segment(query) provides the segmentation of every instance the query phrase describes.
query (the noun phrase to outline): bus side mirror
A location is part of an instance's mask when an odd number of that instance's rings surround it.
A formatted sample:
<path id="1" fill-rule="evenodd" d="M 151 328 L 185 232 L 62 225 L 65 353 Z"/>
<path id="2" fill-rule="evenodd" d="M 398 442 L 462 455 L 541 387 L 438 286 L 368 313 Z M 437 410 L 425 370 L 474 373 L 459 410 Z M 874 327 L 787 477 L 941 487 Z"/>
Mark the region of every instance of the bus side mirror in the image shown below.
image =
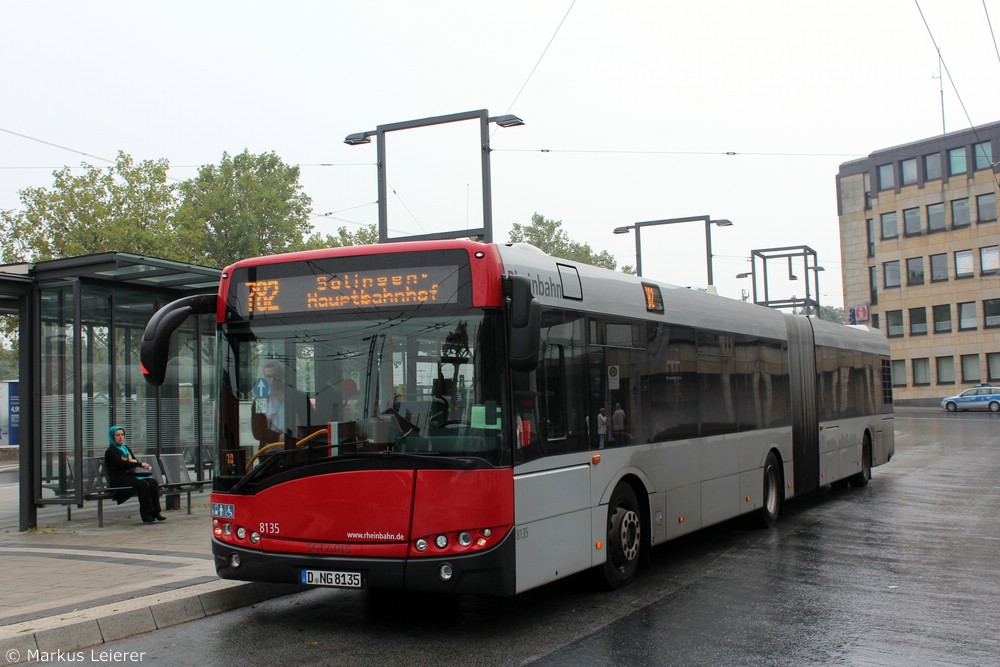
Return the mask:
<path id="1" fill-rule="evenodd" d="M 540 339 L 540 305 L 533 297 L 529 278 L 522 276 L 509 276 L 508 281 L 508 291 L 509 353 L 510 365 L 513 370 L 529 372 L 536 369 L 538 364 Z"/>
<path id="2" fill-rule="evenodd" d="M 172 302 L 162 307 L 149 319 L 143 334 L 140 349 L 141 368 L 147 383 L 160 387 L 164 382 L 169 352 L 170 335 L 191 315 L 215 314 L 217 310 L 218 298 L 216 294 L 205 294 L 186 297 Z"/>

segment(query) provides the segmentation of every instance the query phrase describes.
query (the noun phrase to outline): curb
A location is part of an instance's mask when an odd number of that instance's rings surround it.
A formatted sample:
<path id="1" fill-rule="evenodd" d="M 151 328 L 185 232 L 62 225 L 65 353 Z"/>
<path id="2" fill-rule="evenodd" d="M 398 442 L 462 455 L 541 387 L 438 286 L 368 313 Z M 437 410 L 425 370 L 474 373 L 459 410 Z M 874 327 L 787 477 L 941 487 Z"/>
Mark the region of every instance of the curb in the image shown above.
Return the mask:
<path id="1" fill-rule="evenodd" d="M 73 612 L 64 616 L 23 622 L 0 628 L 0 654 L 7 665 L 47 658 L 54 660 L 59 655 L 65 656 L 82 649 L 199 619 L 305 590 L 299 585 L 237 582 L 220 580 L 177 590 Z"/>

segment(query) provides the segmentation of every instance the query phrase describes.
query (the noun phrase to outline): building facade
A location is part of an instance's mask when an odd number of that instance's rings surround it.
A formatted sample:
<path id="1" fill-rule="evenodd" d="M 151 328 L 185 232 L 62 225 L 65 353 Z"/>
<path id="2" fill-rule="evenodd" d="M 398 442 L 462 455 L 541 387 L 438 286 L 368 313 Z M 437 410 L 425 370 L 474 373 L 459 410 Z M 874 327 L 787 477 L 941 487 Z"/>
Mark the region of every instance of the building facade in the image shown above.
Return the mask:
<path id="1" fill-rule="evenodd" d="M 889 339 L 892 351 L 892 377 L 896 399 L 905 403 L 935 405 L 944 397 L 981 383 L 1000 383 L 1000 224 L 997 220 L 996 196 L 1000 185 L 997 157 L 1000 146 L 1000 122 L 876 151 L 866 158 L 841 164 L 837 180 L 845 305 L 854 322 L 881 329 Z"/>

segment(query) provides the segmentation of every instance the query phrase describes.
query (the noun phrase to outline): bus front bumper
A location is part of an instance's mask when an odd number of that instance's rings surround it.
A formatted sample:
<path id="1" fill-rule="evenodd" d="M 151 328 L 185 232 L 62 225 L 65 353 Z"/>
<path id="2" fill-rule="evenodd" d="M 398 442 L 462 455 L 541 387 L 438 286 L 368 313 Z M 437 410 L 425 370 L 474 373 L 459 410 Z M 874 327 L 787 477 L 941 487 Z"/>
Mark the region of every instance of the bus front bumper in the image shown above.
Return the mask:
<path id="1" fill-rule="evenodd" d="M 448 557 L 404 558 L 356 558 L 332 555 L 265 552 L 223 543 L 213 537 L 212 548 L 217 574 L 226 579 L 292 584 L 302 584 L 304 571 L 332 573 L 360 573 L 360 588 L 366 590 L 393 590 L 453 594 L 513 595 L 515 591 L 515 571 L 514 530 L 510 532 L 497 546 L 485 552 Z M 450 572 L 450 577 L 441 576 L 443 571 Z"/>

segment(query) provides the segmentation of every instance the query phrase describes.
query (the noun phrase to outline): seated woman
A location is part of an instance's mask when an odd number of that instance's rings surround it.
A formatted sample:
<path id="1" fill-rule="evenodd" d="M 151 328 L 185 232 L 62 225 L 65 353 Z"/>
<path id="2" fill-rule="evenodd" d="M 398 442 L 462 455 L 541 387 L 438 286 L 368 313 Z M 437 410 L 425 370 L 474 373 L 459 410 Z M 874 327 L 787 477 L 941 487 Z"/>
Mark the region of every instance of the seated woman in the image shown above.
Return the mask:
<path id="1" fill-rule="evenodd" d="M 166 520 L 162 513 L 159 498 L 158 482 L 152 475 L 148 464 L 138 462 L 132 452 L 125 444 L 125 430 L 119 426 L 112 426 L 108 431 L 109 446 L 105 454 L 105 468 L 112 487 L 131 487 L 138 498 L 140 506 L 140 512 L 143 523 L 152 523 Z M 132 494 L 122 493 L 115 498 L 119 505 Z"/>

